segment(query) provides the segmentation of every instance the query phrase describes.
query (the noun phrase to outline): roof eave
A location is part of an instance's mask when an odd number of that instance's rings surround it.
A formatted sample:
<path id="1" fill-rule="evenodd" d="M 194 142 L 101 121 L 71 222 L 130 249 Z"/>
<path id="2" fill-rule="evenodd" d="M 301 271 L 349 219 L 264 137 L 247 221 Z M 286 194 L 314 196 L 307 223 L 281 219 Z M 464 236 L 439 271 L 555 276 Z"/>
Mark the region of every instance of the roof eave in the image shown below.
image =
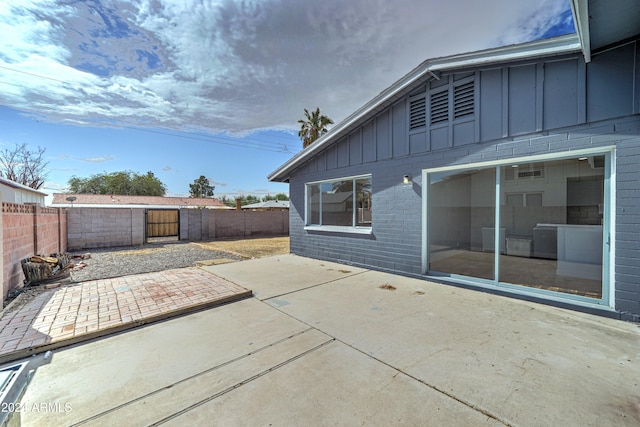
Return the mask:
<path id="1" fill-rule="evenodd" d="M 267 176 L 268 180 L 272 182 L 288 182 L 290 173 L 302 163 L 324 149 L 331 144 L 353 125 L 377 110 L 386 103 L 390 103 L 396 97 L 419 80 L 429 76 L 425 81 L 432 79 L 440 72 L 504 62 L 528 59 L 538 57 L 565 54 L 579 52 L 581 48 L 580 40 L 577 34 L 563 36 L 515 45 L 507 46 L 445 57 L 426 60 L 421 64 L 341 122 L 307 148 L 298 153 Z"/>
<path id="2" fill-rule="evenodd" d="M 581 46 L 585 62 L 589 63 L 591 60 L 591 46 L 589 24 L 588 0 L 571 0 L 573 19 L 575 27 Z"/>
<path id="3" fill-rule="evenodd" d="M 48 196 L 48 193 L 45 193 L 39 190 L 34 189 L 25 185 L 3 178 L 4 179 L 0 179 L 0 183 L 1 183 L 11 188 L 13 188 L 17 190 L 21 190 L 26 191 L 37 194 L 41 196 Z"/>

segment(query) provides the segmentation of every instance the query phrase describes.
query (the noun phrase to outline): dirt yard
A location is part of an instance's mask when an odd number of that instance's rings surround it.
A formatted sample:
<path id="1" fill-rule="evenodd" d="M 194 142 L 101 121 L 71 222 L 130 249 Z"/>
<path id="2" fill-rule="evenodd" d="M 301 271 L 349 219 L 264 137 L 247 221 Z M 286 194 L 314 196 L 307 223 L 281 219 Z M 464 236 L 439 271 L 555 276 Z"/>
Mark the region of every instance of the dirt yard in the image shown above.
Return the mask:
<path id="1" fill-rule="evenodd" d="M 289 236 L 284 237 L 266 237 L 220 240 L 202 243 L 198 242 L 194 244 L 209 250 L 224 252 L 234 254 L 246 259 L 263 257 L 272 255 L 289 254 Z"/>

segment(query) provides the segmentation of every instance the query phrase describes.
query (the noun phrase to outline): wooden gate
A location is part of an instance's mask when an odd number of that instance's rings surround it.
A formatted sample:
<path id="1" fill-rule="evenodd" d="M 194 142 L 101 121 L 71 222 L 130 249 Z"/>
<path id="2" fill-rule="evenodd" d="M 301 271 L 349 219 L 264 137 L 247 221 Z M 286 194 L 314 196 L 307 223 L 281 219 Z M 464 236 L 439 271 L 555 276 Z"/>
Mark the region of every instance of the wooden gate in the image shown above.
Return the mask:
<path id="1" fill-rule="evenodd" d="M 179 237 L 179 210 L 175 209 L 146 209 L 146 235 L 147 239 L 157 237 Z"/>

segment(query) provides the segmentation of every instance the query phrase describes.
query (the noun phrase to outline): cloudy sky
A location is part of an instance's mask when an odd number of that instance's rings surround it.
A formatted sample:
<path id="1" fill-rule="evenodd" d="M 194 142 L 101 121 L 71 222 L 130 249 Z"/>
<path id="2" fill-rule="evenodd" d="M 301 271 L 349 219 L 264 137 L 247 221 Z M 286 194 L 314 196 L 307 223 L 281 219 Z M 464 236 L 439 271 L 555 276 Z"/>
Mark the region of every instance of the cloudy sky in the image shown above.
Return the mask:
<path id="1" fill-rule="evenodd" d="M 0 143 L 3 147 L 18 143 L 47 147 L 51 170 L 48 192 L 63 188 L 69 177 L 116 170 L 152 171 L 167 183 L 171 194 L 187 193 L 189 182 L 203 174 L 219 184 L 216 192 L 287 191 L 286 185 L 266 183 L 265 176 L 300 149 L 296 121 L 302 117 L 302 109 L 319 107 L 337 123 L 426 59 L 574 32 L 568 0 L 321 0 L 189 1 L 185 0 L 99 1 L 3 0 L 0 4 L 0 105 Z M 194 150 L 210 160 L 194 172 L 192 163 Z M 165 156 L 142 156 L 154 148 Z M 236 162 L 246 162 L 247 169 L 240 173 Z"/>

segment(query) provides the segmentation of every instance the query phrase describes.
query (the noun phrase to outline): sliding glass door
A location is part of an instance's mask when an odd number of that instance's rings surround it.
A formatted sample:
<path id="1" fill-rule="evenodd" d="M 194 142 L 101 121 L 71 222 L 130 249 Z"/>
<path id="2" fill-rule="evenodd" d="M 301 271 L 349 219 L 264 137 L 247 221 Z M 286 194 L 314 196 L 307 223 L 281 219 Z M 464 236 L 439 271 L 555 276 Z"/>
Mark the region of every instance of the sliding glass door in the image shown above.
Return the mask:
<path id="1" fill-rule="evenodd" d="M 454 171 L 429 174 L 429 231 L 430 270 L 446 273 L 495 280 L 494 263 L 495 199 L 495 169 L 483 169 L 479 170 Z"/>
<path id="2" fill-rule="evenodd" d="M 520 286 L 571 295 L 582 298 L 603 299 L 603 273 L 606 214 L 608 205 L 605 195 L 609 172 L 607 166 L 610 154 L 601 154 L 554 159 L 461 170 L 427 171 L 427 257 L 429 275 L 461 276 L 506 287 Z"/>

